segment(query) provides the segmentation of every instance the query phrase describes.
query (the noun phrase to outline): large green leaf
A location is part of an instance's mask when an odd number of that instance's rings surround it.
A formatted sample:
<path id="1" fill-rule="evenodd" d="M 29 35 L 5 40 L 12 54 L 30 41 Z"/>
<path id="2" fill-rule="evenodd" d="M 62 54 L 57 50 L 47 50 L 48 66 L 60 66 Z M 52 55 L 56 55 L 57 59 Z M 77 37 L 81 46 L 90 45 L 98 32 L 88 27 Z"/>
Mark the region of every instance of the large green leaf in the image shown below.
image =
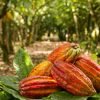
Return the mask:
<path id="1" fill-rule="evenodd" d="M 18 79 L 14 76 L 0 76 L 0 83 L 10 88 L 12 88 L 17 91 L 18 91 Z"/>
<path id="2" fill-rule="evenodd" d="M 25 50 L 21 48 L 22 49 L 19 49 L 15 56 L 13 63 L 13 65 L 17 73 L 17 75 L 18 75 L 20 80 L 26 77 L 32 68 L 33 66 L 33 64 L 30 57 L 26 51 L 27 50 Z"/>
<path id="3" fill-rule="evenodd" d="M 16 98 L 17 100 L 25 100 L 25 98 L 21 96 L 19 93 L 18 85 L 19 85 L 18 79 L 15 77 L 14 76 L 0 76 L 0 90 L 2 91 L 0 92 L 0 98 L 4 98 L 5 97 L 5 99 L 4 100 L 10 100 L 10 99 L 8 99 L 8 96 L 10 98 L 12 97 L 12 98 Z M 2 100 L 3 100 L 3 99 Z"/>
<path id="4" fill-rule="evenodd" d="M 73 95 L 68 93 L 64 91 L 60 91 L 62 92 L 56 92 L 52 94 L 47 97 L 43 98 L 43 100 L 87 100 L 88 97 L 87 97 L 73 96 Z"/>
<path id="5" fill-rule="evenodd" d="M 12 89 L 3 85 L 2 88 L 4 92 L 8 92 L 7 93 L 12 95 L 13 97 L 18 99 L 19 100 L 27 100 L 19 94 L 19 92 Z"/>
<path id="6" fill-rule="evenodd" d="M 96 94 L 88 98 L 88 100 L 100 100 L 100 93 Z"/>
<path id="7" fill-rule="evenodd" d="M 10 100 L 10 95 L 4 92 L 5 91 L 0 91 L 0 100 Z"/>
<path id="8" fill-rule="evenodd" d="M 82 97 L 80 96 L 75 96 L 64 91 L 59 91 L 61 92 L 56 92 L 52 94 L 47 97 L 45 97 L 41 100 L 100 100 L 100 93 L 94 95 L 89 97 L 87 96 Z"/>

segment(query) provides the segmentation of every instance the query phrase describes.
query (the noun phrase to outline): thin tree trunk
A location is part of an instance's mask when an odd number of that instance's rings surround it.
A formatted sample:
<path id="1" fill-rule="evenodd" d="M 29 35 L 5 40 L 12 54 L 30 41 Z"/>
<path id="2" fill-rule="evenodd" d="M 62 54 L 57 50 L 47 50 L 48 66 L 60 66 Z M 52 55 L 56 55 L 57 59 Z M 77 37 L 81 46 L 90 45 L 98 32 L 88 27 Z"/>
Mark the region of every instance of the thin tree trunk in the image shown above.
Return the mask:
<path id="1" fill-rule="evenodd" d="M 9 41 L 8 39 L 9 47 L 9 53 L 12 54 L 14 53 L 13 40 L 13 33 L 14 35 L 11 24 L 9 21 L 9 31 L 8 29 L 9 33 Z"/>
<path id="2" fill-rule="evenodd" d="M 78 40 L 79 36 L 78 23 L 78 19 L 77 15 L 76 8 L 74 5 L 74 1 L 72 5 L 72 10 L 73 18 L 75 26 L 76 36 L 77 34 L 77 39 L 75 40 Z"/>
<path id="3" fill-rule="evenodd" d="M 30 27 L 29 25 L 29 31 L 30 31 L 27 36 L 26 45 L 29 45 L 31 42 L 32 44 L 32 42 L 34 38 L 33 37 L 34 35 L 35 23 L 34 21 Z"/>
<path id="4" fill-rule="evenodd" d="M 90 12 L 91 17 L 93 22 L 94 22 L 94 26 L 93 31 L 94 29 L 96 33 L 95 34 L 96 39 L 95 39 L 98 43 L 98 40 L 97 40 L 100 33 L 99 29 L 99 25 L 98 25 L 95 12 L 93 8 L 93 0 L 88 0 L 88 4 Z"/>
<path id="5" fill-rule="evenodd" d="M 1 46 L 3 53 L 3 60 L 5 63 L 9 63 L 9 55 L 8 44 L 8 40 L 7 42 L 8 38 L 7 34 L 6 31 L 7 33 L 6 28 L 6 24 L 3 20 L 2 23 L 2 36 L 1 34 L 2 38 L 2 41 Z"/>

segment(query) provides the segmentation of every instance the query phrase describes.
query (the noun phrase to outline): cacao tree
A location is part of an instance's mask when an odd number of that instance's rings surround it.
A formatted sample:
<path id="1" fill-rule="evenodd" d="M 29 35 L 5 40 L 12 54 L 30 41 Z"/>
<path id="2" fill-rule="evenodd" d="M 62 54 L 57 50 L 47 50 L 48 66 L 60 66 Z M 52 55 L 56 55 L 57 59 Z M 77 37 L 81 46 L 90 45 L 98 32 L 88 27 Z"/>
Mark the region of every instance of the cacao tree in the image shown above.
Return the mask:
<path id="1" fill-rule="evenodd" d="M 87 48 L 91 48 L 91 49 L 96 47 L 95 44 L 99 45 L 100 31 L 100 18 L 99 20 L 100 15 L 99 10 L 100 12 L 100 1 L 98 0 L 72 0 L 52 0 L 54 1 L 48 0 L 16 0 L 1 0 L 0 3 L 0 46 L 2 50 L 3 54 L 3 57 L 5 62 L 9 62 L 8 59 L 9 59 L 8 55 L 15 52 L 13 44 L 14 46 L 18 41 L 19 43 L 19 45 L 23 47 L 38 40 L 42 40 L 42 38 L 46 33 L 48 37 L 49 40 L 51 36 L 51 34 L 56 35 L 58 36 L 60 41 L 66 41 L 64 40 L 71 41 L 82 42 L 86 41 L 86 44 L 90 44 L 90 46 L 87 45 L 86 49 Z"/>

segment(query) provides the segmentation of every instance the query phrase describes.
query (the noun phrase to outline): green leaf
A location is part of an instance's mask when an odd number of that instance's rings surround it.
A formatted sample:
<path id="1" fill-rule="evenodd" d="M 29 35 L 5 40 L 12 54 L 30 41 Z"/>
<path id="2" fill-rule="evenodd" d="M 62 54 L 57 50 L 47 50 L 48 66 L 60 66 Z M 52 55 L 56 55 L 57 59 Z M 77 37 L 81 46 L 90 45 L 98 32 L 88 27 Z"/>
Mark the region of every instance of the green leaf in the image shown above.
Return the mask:
<path id="1" fill-rule="evenodd" d="M 2 84 L 17 91 L 18 91 L 18 79 L 14 76 L 0 76 L 0 84 Z"/>
<path id="2" fill-rule="evenodd" d="M 0 99 L 2 97 L 3 98 L 6 92 L 7 93 L 11 95 L 12 95 L 13 98 L 17 98 L 19 100 L 25 100 L 24 97 L 23 97 L 19 94 L 19 90 L 18 87 L 19 83 L 17 78 L 13 76 L 0 76 L 0 88 L 2 92 L 1 91 Z M 8 99 L 4 99 L 5 100 L 10 100 Z M 10 96 L 9 95 L 9 97 L 10 97 Z M 3 100 L 3 99 L 2 99 L 2 100 Z"/>
<path id="3" fill-rule="evenodd" d="M 100 100 L 100 93 L 96 94 L 88 98 L 88 100 Z"/>
<path id="4" fill-rule="evenodd" d="M 10 88 L 3 85 L 2 87 L 3 91 L 4 91 L 10 94 L 14 97 L 18 99 L 19 100 L 27 100 L 19 94 L 18 91 L 16 91 Z"/>
<path id="5" fill-rule="evenodd" d="M 10 100 L 10 95 L 3 91 L 0 91 L 0 100 Z"/>
<path id="6" fill-rule="evenodd" d="M 17 73 L 17 75 L 18 75 L 20 80 L 26 77 L 29 73 L 33 66 L 33 65 L 32 61 L 30 57 L 26 51 L 27 50 L 25 50 L 21 48 L 22 49 L 19 49 L 15 56 L 13 63 L 13 65 Z"/>
<path id="7" fill-rule="evenodd" d="M 52 94 L 47 97 L 45 97 L 41 100 L 87 100 L 88 97 L 87 97 L 73 96 L 73 95 L 68 93 L 64 91 L 60 91 L 62 92 L 56 92 Z"/>

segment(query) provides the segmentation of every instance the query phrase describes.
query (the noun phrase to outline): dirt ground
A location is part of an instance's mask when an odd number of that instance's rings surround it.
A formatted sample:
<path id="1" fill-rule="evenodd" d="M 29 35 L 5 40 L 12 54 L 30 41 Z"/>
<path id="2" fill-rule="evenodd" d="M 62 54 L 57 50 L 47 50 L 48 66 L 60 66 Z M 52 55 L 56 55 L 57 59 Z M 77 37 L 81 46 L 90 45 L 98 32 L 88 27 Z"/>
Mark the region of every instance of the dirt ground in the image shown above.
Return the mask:
<path id="1" fill-rule="evenodd" d="M 65 42 L 55 42 L 45 41 L 43 42 L 36 42 L 33 44 L 27 47 L 26 48 L 28 52 L 32 59 L 33 63 L 38 63 L 45 59 L 46 59 L 47 55 L 51 52 L 52 52 L 53 48 L 54 49 L 59 45 Z M 16 74 L 14 69 L 12 63 L 14 56 L 13 54 L 10 58 L 10 63 L 11 61 L 10 65 L 5 64 L 2 60 L 0 57 L 0 75 L 15 75 Z"/>

